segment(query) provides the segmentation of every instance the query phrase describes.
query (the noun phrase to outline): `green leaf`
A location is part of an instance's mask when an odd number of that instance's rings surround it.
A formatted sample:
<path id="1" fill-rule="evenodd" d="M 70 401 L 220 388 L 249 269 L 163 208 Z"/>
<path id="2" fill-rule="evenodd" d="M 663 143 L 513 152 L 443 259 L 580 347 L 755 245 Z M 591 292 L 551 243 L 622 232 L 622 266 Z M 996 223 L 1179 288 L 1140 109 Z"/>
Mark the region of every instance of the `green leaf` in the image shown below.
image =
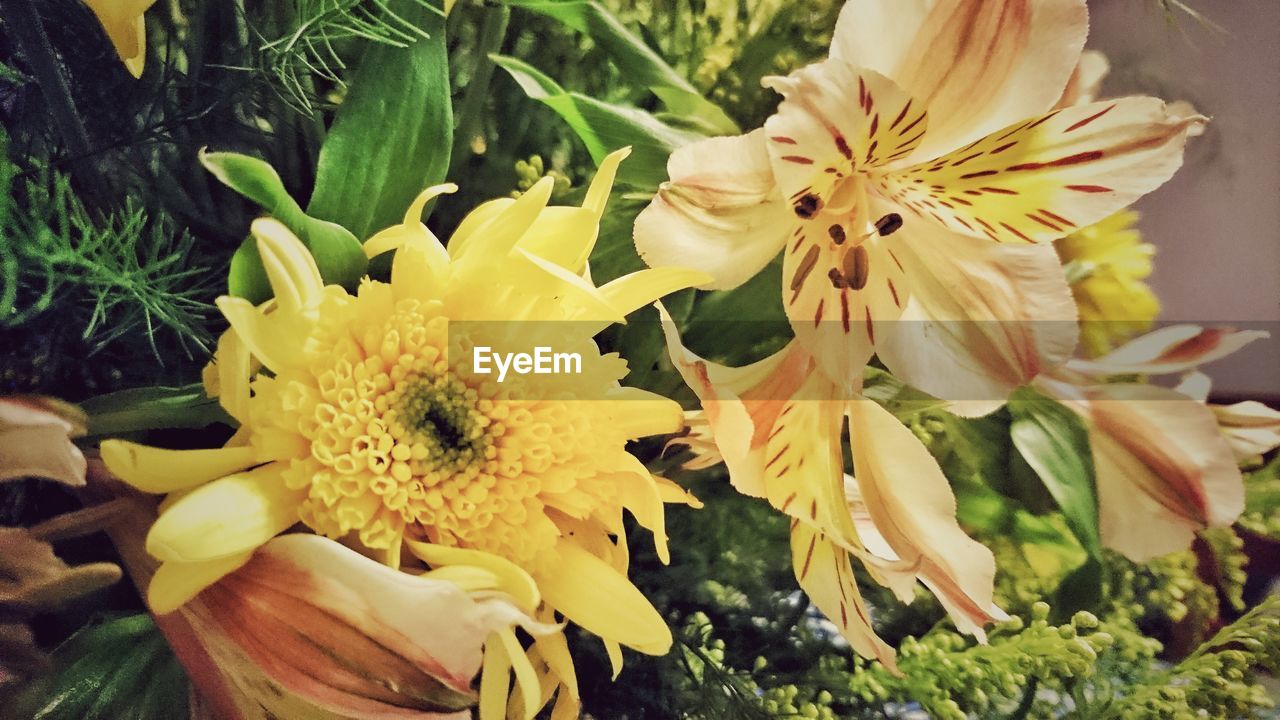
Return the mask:
<path id="1" fill-rule="evenodd" d="M 603 6 L 593 0 L 505 0 L 506 4 L 538 13 L 556 20 L 576 31 L 588 36 L 608 52 L 624 76 L 631 79 L 638 85 L 650 88 L 675 115 L 695 121 L 695 125 L 704 127 L 708 134 L 737 134 L 741 131 L 719 106 L 706 99 L 685 79 L 640 38 L 629 30 Z"/>
<path id="2" fill-rule="evenodd" d="M 529 97 L 548 106 L 563 118 L 586 146 L 594 162 L 599 164 L 606 155 L 624 146 L 632 147 L 632 154 L 621 166 L 617 177 L 620 182 L 651 190 L 667 179 L 666 161 L 675 148 L 702 138 L 700 134 L 672 127 L 646 112 L 636 108 L 600 101 L 578 93 L 566 91 L 544 74 L 521 60 L 511 57 L 494 55 L 494 62 L 508 72 Z"/>
<path id="3" fill-rule="evenodd" d="M 339 225 L 308 216 L 286 190 L 278 173 L 266 162 L 257 158 L 231 152 L 200 152 L 200 162 L 221 182 L 257 204 L 287 227 L 309 248 L 326 283 L 354 287 L 366 269 L 367 261 L 359 241 L 351 232 Z M 233 255 L 228 282 L 229 293 L 258 303 L 271 297 L 271 291 L 255 240 L 250 236 Z"/>
<path id="4" fill-rule="evenodd" d="M 25 687 L 0 715 L 7 720 L 111 720 L 126 718 L 133 720 L 163 720 L 188 716 L 189 683 L 183 670 L 149 615 L 139 614 L 119 618 L 86 628 L 75 634 L 54 652 L 50 671 Z"/>
<path id="5" fill-rule="evenodd" d="M 1011 435 L 1014 446 L 1026 462 L 1037 474 L 1062 511 L 1068 525 L 1091 558 L 1102 559 L 1102 545 L 1100 539 L 1095 474 L 1087 430 L 1078 416 L 1063 404 L 1030 388 L 1021 388 L 1011 395 L 1008 405 L 1012 418 Z"/>
<path id="6" fill-rule="evenodd" d="M 388 5 L 400 18 L 425 31 L 429 37 L 416 39 L 405 47 L 369 44 L 350 83 L 350 91 L 338 111 L 319 156 L 316 187 L 307 212 L 317 217 L 337 222 L 363 239 L 399 221 L 414 198 L 425 188 L 445 181 L 452 147 L 453 125 L 443 11 L 438 1 L 429 6 L 410 0 L 389 0 Z"/>
<path id="7" fill-rule="evenodd" d="M 88 435 L 93 436 L 115 436 L 163 428 L 202 428 L 215 423 L 235 425 L 235 421 L 225 412 L 216 400 L 208 397 L 202 385 L 192 384 L 178 387 L 150 387 L 124 390 L 95 397 L 81 403 L 80 407 L 88 416 Z"/>

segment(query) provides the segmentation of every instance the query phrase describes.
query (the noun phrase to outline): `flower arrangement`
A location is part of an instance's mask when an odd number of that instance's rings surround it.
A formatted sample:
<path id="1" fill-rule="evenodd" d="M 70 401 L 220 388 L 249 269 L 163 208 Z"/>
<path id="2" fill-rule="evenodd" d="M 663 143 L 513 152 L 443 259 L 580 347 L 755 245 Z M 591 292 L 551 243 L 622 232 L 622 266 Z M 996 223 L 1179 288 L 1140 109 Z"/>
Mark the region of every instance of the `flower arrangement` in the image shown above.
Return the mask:
<path id="1" fill-rule="evenodd" d="M 1091 16 L 1084 0 L 770 2 L 340 0 L 321 2 L 7 0 L 0 7 L 5 44 L 0 331 L 6 339 L 0 393 L 0 609 L 0 718 L 523 718 L 1254 718 L 1275 707 L 1266 683 L 1280 671 L 1280 605 L 1267 555 L 1280 540 L 1280 412 L 1258 400 L 1217 395 L 1203 367 L 1233 354 L 1262 364 L 1265 330 L 1157 321 L 1161 303 L 1147 282 L 1160 239 L 1144 233 L 1134 203 L 1172 179 L 1213 123 L 1187 103 L 1105 93 L 1108 60 L 1087 46 Z M 1209 23 L 1193 6 L 1159 3 L 1177 23 Z"/>

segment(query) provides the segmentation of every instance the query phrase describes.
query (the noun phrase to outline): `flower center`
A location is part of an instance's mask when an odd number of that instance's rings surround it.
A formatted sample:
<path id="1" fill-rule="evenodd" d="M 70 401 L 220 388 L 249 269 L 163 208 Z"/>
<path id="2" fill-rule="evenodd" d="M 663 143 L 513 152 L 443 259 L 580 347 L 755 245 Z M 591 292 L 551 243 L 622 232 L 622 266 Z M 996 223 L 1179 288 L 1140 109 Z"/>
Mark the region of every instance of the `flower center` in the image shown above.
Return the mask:
<path id="1" fill-rule="evenodd" d="M 414 446 L 420 444 L 425 450 L 425 455 L 412 470 L 416 475 L 431 471 L 451 474 L 483 457 L 485 449 L 492 444 L 491 438 L 483 431 L 489 420 L 476 409 L 477 393 L 465 386 L 452 372 L 432 377 L 415 377 L 407 379 L 389 397 L 390 410 L 385 417 L 391 433 Z"/>

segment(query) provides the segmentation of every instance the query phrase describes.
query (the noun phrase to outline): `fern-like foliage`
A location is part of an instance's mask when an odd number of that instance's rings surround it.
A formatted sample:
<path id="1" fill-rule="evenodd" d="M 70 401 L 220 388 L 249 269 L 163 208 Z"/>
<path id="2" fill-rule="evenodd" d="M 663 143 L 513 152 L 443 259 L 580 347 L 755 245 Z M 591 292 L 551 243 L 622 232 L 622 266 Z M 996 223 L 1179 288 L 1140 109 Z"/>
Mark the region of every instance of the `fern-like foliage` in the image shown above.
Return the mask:
<path id="1" fill-rule="evenodd" d="M 289 21 L 276 31 L 258 30 L 263 66 L 269 71 L 286 100 L 304 113 L 313 113 L 316 80 L 325 81 L 337 87 L 343 87 L 342 72 L 347 66 L 340 47 L 348 40 L 358 40 L 403 47 L 426 35 L 422 29 L 405 19 L 397 11 L 397 0 L 293 0 L 290 4 Z M 399 7 L 415 4 L 442 12 L 427 0 L 399 0 Z"/>
<path id="2" fill-rule="evenodd" d="M 0 180 L 5 190 L 0 211 L 0 329 L 37 328 L 44 322 L 51 332 L 74 326 L 91 355 L 124 338 L 145 338 L 157 360 L 163 359 L 156 339 L 167 332 L 190 357 L 195 349 L 208 351 L 207 319 L 210 313 L 207 298 L 214 273 L 188 264 L 194 243 L 188 234 L 175 232 L 167 220 L 150 216 L 135 200 L 127 200 L 119 211 L 97 218 L 77 196 L 69 177 L 41 166 L 19 177 L 17 167 L 6 158 L 0 158 Z"/>

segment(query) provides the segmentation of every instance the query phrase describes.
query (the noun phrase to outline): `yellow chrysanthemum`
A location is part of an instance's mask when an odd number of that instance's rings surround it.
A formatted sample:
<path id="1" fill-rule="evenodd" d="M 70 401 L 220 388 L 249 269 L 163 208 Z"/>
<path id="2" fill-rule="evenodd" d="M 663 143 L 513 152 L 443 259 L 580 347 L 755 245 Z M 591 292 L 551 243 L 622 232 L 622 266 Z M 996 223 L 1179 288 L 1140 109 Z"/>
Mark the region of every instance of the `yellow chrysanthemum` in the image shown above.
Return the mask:
<path id="1" fill-rule="evenodd" d="M 483 560 L 501 558 L 531 575 L 537 587 L 525 604 L 550 623 L 557 613 L 602 637 L 619 667 L 621 644 L 652 654 L 666 653 L 672 639 L 660 616 L 626 578 L 627 550 L 621 524 L 624 508 L 653 533 L 660 557 L 667 559 L 663 502 L 696 502 L 672 483 L 651 475 L 624 447 L 630 439 L 679 431 L 684 421 L 674 401 L 618 384 L 628 369 L 620 357 L 601 354 L 592 339 L 601 329 L 671 291 L 706 282 L 705 274 L 681 269 L 647 270 L 595 288 L 585 269 L 616 168 L 625 151 L 606 159 L 581 208 L 546 207 L 553 181 L 544 179 L 519 198 L 487 202 L 464 219 L 446 249 L 419 220 L 424 204 L 453 186 L 429 188 L 410 207 L 403 224 L 384 230 L 364 243 L 369 257 L 397 249 L 390 283 L 365 279 L 354 296 L 338 286 L 323 287 L 314 260 L 303 244 L 275 220 L 258 220 L 252 228 L 276 298 L 258 308 L 241 298 L 221 297 L 217 304 L 231 324 L 206 375 L 207 389 L 242 426 L 225 448 L 174 452 L 114 440 L 103 444 L 102 454 L 112 471 L 143 491 L 171 493 L 147 538 L 147 551 L 164 562 L 150 588 L 149 599 L 156 612 L 170 611 L 245 562 L 255 548 L 300 521 L 316 532 L 356 544 L 400 568 L 403 548 L 433 568 L 462 564 L 494 573 L 509 566 Z M 507 713 L 507 669 L 515 670 L 523 705 L 513 715 L 529 717 L 561 686 L 559 703 L 576 708 L 576 681 L 561 639 L 538 638 L 527 654 L 511 634 L 488 644 L 481 698 L 482 718 Z M 571 374 L 510 374 L 501 382 L 475 365 L 479 346 L 497 353 L 546 347 L 581 358 Z"/>
<path id="2" fill-rule="evenodd" d="M 1151 273 L 1155 246 L 1145 242 L 1135 225 L 1139 217 L 1136 212 L 1125 210 L 1055 242 L 1060 259 L 1067 268 L 1070 285 L 1079 309 L 1082 348 L 1089 357 L 1100 356 L 1133 337 L 1150 329 L 1160 310 L 1159 300 L 1144 281 Z"/>

